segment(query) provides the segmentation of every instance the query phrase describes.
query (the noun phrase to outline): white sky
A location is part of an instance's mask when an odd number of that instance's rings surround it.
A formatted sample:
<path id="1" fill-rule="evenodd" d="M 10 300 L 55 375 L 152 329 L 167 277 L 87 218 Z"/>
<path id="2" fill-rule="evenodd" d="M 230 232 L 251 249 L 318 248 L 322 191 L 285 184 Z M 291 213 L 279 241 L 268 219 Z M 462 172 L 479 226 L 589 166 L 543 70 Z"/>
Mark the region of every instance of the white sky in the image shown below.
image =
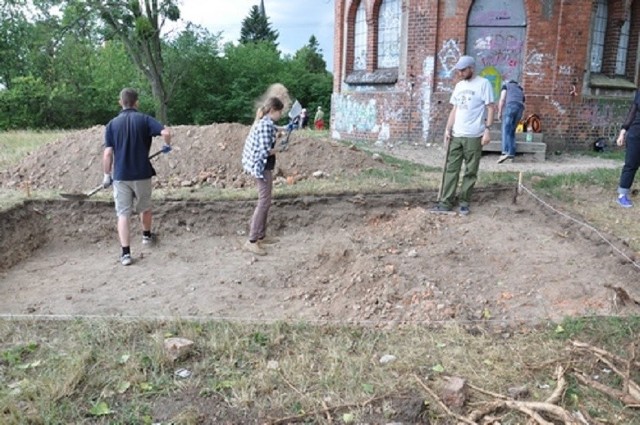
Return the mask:
<path id="1" fill-rule="evenodd" d="M 297 50 L 306 45 L 311 35 L 315 35 L 318 41 L 329 71 L 332 71 L 333 58 L 334 0 L 264 0 L 265 10 L 272 29 L 278 31 L 279 35 L 278 39 L 279 49 L 285 54 L 293 54 Z M 212 33 L 223 32 L 224 41 L 238 42 L 242 22 L 248 15 L 253 5 L 260 6 L 260 0 L 182 0 L 180 7 L 182 19 L 205 27 Z"/>

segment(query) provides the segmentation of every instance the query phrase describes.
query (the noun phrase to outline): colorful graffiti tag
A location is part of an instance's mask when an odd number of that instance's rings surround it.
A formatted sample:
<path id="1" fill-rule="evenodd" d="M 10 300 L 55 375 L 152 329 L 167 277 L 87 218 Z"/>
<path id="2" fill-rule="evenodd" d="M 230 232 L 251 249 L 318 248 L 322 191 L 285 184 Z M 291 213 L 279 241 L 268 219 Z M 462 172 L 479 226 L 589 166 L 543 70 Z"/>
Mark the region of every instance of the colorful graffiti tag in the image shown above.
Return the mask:
<path id="1" fill-rule="evenodd" d="M 334 94 L 332 101 L 332 108 L 334 111 L 334 121 L 332 124 L 335 130 L 349 133 L 354 131 L 363 132 L 371 131 L 375 128 L 377 112 L 375 99 L 371 99 L 366 102 L 358 102 L 348 95 L 347 96 Z"/>

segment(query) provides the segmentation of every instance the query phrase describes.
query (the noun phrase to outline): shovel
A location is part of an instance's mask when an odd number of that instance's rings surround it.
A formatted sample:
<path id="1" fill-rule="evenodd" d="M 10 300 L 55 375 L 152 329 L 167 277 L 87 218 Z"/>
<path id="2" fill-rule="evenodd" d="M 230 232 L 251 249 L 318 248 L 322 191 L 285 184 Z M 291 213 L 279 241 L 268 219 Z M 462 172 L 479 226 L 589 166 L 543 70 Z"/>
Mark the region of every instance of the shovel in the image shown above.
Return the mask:
<path id="1" fill-rule="evenodd" d="M 92 196 L 102 189 L 103 189 L 103 185 L 101 184 L 87 193 L 61 193 L 60 196 L 66 199 L 71 200 L 83 200 L 88 198 Z M 157 156 L 162 153 L 162 149 L 149 156 L 149 160 Z"/>

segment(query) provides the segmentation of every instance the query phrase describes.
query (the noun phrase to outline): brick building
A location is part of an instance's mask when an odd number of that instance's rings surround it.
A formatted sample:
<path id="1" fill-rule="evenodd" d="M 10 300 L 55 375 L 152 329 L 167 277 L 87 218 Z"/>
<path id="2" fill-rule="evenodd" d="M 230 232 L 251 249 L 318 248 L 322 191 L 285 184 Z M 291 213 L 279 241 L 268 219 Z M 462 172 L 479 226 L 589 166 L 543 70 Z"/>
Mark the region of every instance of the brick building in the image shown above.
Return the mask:
<path id="1" fill-rule="evenodd" d="M 396 142 L 441 141 L 447 115 L 450 111 L 449 98 L 456 81 L 453 66 L 460 56 L 466 54 L 476 57 L 476 72 L 491 80 L 497 97 L 502 80 L 517 79 L 525 89 L 527 98 L 525 116 L 534 113 L 540 115 L 545 142 L 551 150 L 587 149 L 599 136 L 614 139 L 631 103 L 638 81 L 639 58 L 640 0 L 335 0 L 334 86 L 332 98 L 331 129 L 335 138 Z"/>

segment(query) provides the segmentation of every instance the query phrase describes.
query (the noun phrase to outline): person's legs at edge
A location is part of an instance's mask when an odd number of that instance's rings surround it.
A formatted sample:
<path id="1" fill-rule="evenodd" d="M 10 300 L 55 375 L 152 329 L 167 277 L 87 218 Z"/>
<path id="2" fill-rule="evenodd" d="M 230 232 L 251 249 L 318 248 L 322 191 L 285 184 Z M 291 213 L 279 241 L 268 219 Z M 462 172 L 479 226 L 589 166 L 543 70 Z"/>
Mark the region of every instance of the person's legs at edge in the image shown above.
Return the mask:
<path id="1" fill-rule="evenodd" d="M 625 159 L 624 165 L 622 169 L 619 182 L 619 186 L 617 190 L 618 194 L 618 203 L 624 207 L 630 207 L 633 205 L 629 197 L 630 189 L 634 181 L 636 173 L 640 165 L 640 140 L 634 140 L 634 138 L 628 137 L 626 142 Z"/>
<path id="2" fill-rule="evenodd" d="M 503 147 L 503 153 L 506 153 L 510 157 L 515 157 L 516 153 L 516 149 L 515 132 L 517 124 L 522 117 L 523 109 L 522 105 L 513 102 L 507 105 L 505 113 L 503 140 L 506 140 L 505 147 Z"/>
<path id="3" fill-rule="evenodd" d="M 143 237 L 142 242 L 147 245 L 153 243 L 155 239 L 151 232 L 153 215 L 152 214 L 152 203 L 151 199 L 152 191 L 152 183 L 151 179 L 146 179 L 144 180 L 139 180 L 132 182 L 132 188 L 134 191 L 134 211 L 139 213 L 143 231 Z"/>
<path id="4" fill-rule="evenodd" d="M 472 193 L 477 180 L 478 171 L 482 152 L 481 138 L 463 138 L 463 153 L 465 164 L 465 170 L 462 181 L 460 193 L 460 205 L 468 208 L 469 206 Z"/>
<path id="5" fill-rule="evenodd" d="M 272 170 L 265 170 L 263 174 L 264 179 L 256 179 L 256 181 L 258 192 L 258 201 L 251 220 L 249 236 L 249 243 L 256 244 L 258 240 L 264 237 L 266 230 L 266 225 L 268 214 L 270 208 L 272 195 Z"/>
<path id="6" fill-rule="evenodd" d="M 508 136 L 509 122 L 508 105 L 503 113 L 501 129 L 501 138 L 502 136 L 501 145 L 501 155 L 502 155 L 500 159 L 502 160 L 502 157 L 508 155 L 509 151 L 509 140 Z"/>
<path id="7" fill-rule="evenodd" d="M 455 195 L 459 180 L 460 169 L 461 169 L 463 158 L 463 153 L 462 138 L 458 137 L 453 137 L 450 141 L 448 161 L 445 166 L 445 174 L 442 191 L 442 196 L 438 205 L 448 208 L 452 208 L 453 206 Z"/>
<path id="8" fill-rule="evenodd" d="M 121 247 L 121 262 L 123 265 L 127 265 L 131 264 L 130 244 L 130 219 L 133 209 L 134 192 L 127 182 L 121 181 L 113 181 L 113 194 L 115 203 L 117 218 L 117 226 L 119 239 Z"/>
<path id="9" fill-rule="evenodd" d="M 516 146 L 515 131 L 518 124 L 521 120 L 524 112 L 524 104 L 516 104 L 515 111 L 512 122 L 512 127 L 510 132 L 511 136 L 512 150 L 509 156 L 515 157 L 516 153 Z"/>

